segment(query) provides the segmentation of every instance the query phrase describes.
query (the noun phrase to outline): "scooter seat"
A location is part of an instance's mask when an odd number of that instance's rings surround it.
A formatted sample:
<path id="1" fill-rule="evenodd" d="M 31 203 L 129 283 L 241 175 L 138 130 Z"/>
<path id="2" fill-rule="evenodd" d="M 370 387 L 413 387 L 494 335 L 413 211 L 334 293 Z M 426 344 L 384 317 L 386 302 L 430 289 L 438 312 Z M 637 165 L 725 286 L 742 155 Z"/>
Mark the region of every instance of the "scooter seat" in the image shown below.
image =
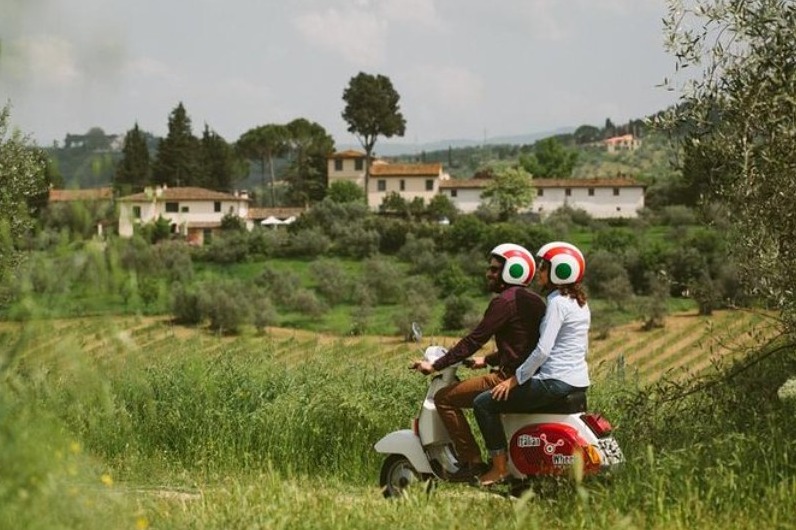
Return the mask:
<path id="1" fill-rule="evenodd" d="M 587 399 L 585 391 L 579 390 L 566 395 L 556 402 L 551 403 L 533 411 L 535 413 L 564 414 L 570 414 L 587 411 Z"/>

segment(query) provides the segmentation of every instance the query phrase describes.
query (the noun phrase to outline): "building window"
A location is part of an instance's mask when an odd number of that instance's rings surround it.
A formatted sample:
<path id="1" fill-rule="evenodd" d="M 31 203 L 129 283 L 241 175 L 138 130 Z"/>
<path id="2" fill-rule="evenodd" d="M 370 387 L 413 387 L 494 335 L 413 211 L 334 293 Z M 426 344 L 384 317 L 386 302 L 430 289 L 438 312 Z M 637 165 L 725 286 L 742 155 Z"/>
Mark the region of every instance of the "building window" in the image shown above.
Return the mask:
<path id="1" fill-rule="evenodd" d="M 133 206 L 132 208 L 132 212 L 133 218 L 138 219 L 142 218 L 141 217 L 141 207 L 139 206 Z"/>
<path id="2" fill-rule="evenodd" d="M 165 211 L 171 213 L 175 213 L 179 212 L 179 203 L 175 202 L 166 202 L 165 205 Z"/>
<path id="3" fill-rule="evenodd" d="M 405 181 L 406 180 L 402 179 L 400 181 L 400 191 L 405 191 Z"/>
<path id="4" fill-rule="evenodd" d="M 221 212 L 221 202 L 219 201 L 215 201 L 214 204 L 214 212 Z"/>
<path id="5" fill-rule="evenodd" d="M 537 196 L 541 197 L 542 196 L 544 195 L 544 190 L 540 188 L 538 188 L 537 191 Z"/>
<path id="6" fill-rule="evenodd" d="M 594 188 L 589 188 L 588 191 L 588 195 L 590 196 L 594 196 L 595 192 Z"/>
<path id="7" fill-rule="evenodd" d="M 454 189 L 453 188 L 450 192 L 451 197 L 455 198 L 456 197 L 458 196 L 458 190 Z"/>
<path id="8" fill-rule="evenodd" d="M 618 196 L 620 195 L 620 191 L 619 188 L 615 187 L 614 189 L 613 187 L 613 194 L 614 196 Z"/>
<path id="9" fill-rule="evenodd" d="M 377 181 L 377 191 L 382 192 L 386 191 L 386 180 L 381 179 Z"/>
<path id="10" fill-rule="evenodd" d="M 364 159 L 362 158 L 356 158 L 354 164 L 355 162 L 355 170 L 358 171 L 362 171 L 364 168 Z"/>
<path id="11" fill-rule="evenodd" d="M 338 158 L 339 159 L 335 159 L 334 164 L 334 170 L 337 171 L 342 171 L 343 169 L 343 160 Z"/>
<path id="12" fill-rule="evenodd" d="M 566 188 L 565 191 L 565 195 L 567 196 L 571 196 L 571 188 Z"/>
<path id="13" fill-rule="evenodd" d="M 425 182 L 425 187 L 426 191 L 433 191 L 434 187 L 434 180 L 432 179 L 427 179 Z"/>
<path id="14" fill-rule="evenodd" d="M 617 206 L 616 209 L 617 212 L 621 211 L 621 207 Z"/>
<path id="15" fill-rule="evenodd" d="M 182 206 L 181 209 L 181 213 L 189 213 L 189 207 L 187 206 Z"/>

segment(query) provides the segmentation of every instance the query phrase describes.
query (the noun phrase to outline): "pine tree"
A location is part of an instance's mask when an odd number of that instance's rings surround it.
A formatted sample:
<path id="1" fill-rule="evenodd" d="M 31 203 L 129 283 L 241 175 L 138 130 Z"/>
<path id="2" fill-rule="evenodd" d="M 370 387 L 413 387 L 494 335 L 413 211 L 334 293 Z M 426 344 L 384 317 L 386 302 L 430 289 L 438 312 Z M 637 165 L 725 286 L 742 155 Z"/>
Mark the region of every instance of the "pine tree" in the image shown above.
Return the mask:
<path id="1" fill-rule="evenodd" d="M 199 141 L 192 133 L 190 120 L 181 101 L 169 117 L 167 137 L 161 140 L 153 168 L 153 180 L 158 184 L 165 184 L 171 186 L 186 186 L 197 185 L 202 179 L 200 164 Z"/>
<path id="2" fill-rule="evenodd" d="M 149 184 L 151 179 L 151 161 L 145 136 L 136 123 L 133 129 L 129 130 L 125 135 L 122 159 L 119 161 L 114 179 L 114 190 L 121 195 L 125 195 L 139 191 Z"/>
<path id="3" fill-rule="evenodd" d="M 270 206 L 276 206 L 275 189 L 275 176 L 274 163 L 275 159 L 284 155 L 288 149 L 288 138 L 289 134 L 286 126 L 277 124 L 267 124 L 246 131 L 237 141 L 237 148 L 243 157 L 259 160 L 261 167 L 263 182 L 262 188 L 264 193 L 266 186 L 266 164 L 270 170 Z"/>
<path id="4" fill-rule="evenodd" d="M 325 195 L 327 186 L 326 179 L 326 168 L 327 158 L 334 150 L 334 140 L 321 125 L 302 118 L 298 118 L 287 124 L 288 142 L 291 149 L 291 164 L 288 177 L 290 201 L 294 204 L 305 205 L 309 202 L 322 200 Z"/>

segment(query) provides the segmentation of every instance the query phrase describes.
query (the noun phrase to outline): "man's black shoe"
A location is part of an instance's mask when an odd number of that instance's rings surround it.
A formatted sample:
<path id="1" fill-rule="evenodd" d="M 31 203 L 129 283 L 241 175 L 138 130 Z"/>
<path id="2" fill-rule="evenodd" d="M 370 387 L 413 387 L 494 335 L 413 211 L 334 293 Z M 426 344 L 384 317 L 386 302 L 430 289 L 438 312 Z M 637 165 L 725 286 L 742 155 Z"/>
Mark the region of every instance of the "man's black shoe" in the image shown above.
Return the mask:
<path id="1" fill-rule="evenodd" d="M 488 464 L 480 463 L 468 464 L 463 465 L 456 471 L 452 473 L 448 473 L 445 478 L 451 482 L 471 482 L 477 477 L 489 470 Z"/>

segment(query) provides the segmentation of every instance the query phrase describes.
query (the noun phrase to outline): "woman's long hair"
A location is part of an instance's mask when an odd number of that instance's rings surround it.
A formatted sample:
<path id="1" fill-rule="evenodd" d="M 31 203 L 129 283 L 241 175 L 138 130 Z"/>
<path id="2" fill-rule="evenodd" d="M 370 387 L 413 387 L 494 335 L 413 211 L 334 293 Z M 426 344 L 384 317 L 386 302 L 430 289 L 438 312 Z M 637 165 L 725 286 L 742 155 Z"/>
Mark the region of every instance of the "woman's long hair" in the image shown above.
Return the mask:
<path id="1" fill-rule="evenodd" d="M 545 292 L 549 292 L 555 289 L 562 295 L 575 299 L 580 307 L 583 307 L 587 302 L 587 295 L 582 282 L 578 282 L 566 285 L 556 285 L 548 281 L 548 288 Z M 545 267 L 549 271 L 550 264 L 547 260 L 543 260 L 540 264 L 540 270 Z"/>
<path id="2" fill-rule="evenodd" d="M 581 281 L 573 284 L 557 286 L 556 287 L 560 294 L 575 299 L 580 307 L 583 307 L 587 301 L 587 295 Z"/>

